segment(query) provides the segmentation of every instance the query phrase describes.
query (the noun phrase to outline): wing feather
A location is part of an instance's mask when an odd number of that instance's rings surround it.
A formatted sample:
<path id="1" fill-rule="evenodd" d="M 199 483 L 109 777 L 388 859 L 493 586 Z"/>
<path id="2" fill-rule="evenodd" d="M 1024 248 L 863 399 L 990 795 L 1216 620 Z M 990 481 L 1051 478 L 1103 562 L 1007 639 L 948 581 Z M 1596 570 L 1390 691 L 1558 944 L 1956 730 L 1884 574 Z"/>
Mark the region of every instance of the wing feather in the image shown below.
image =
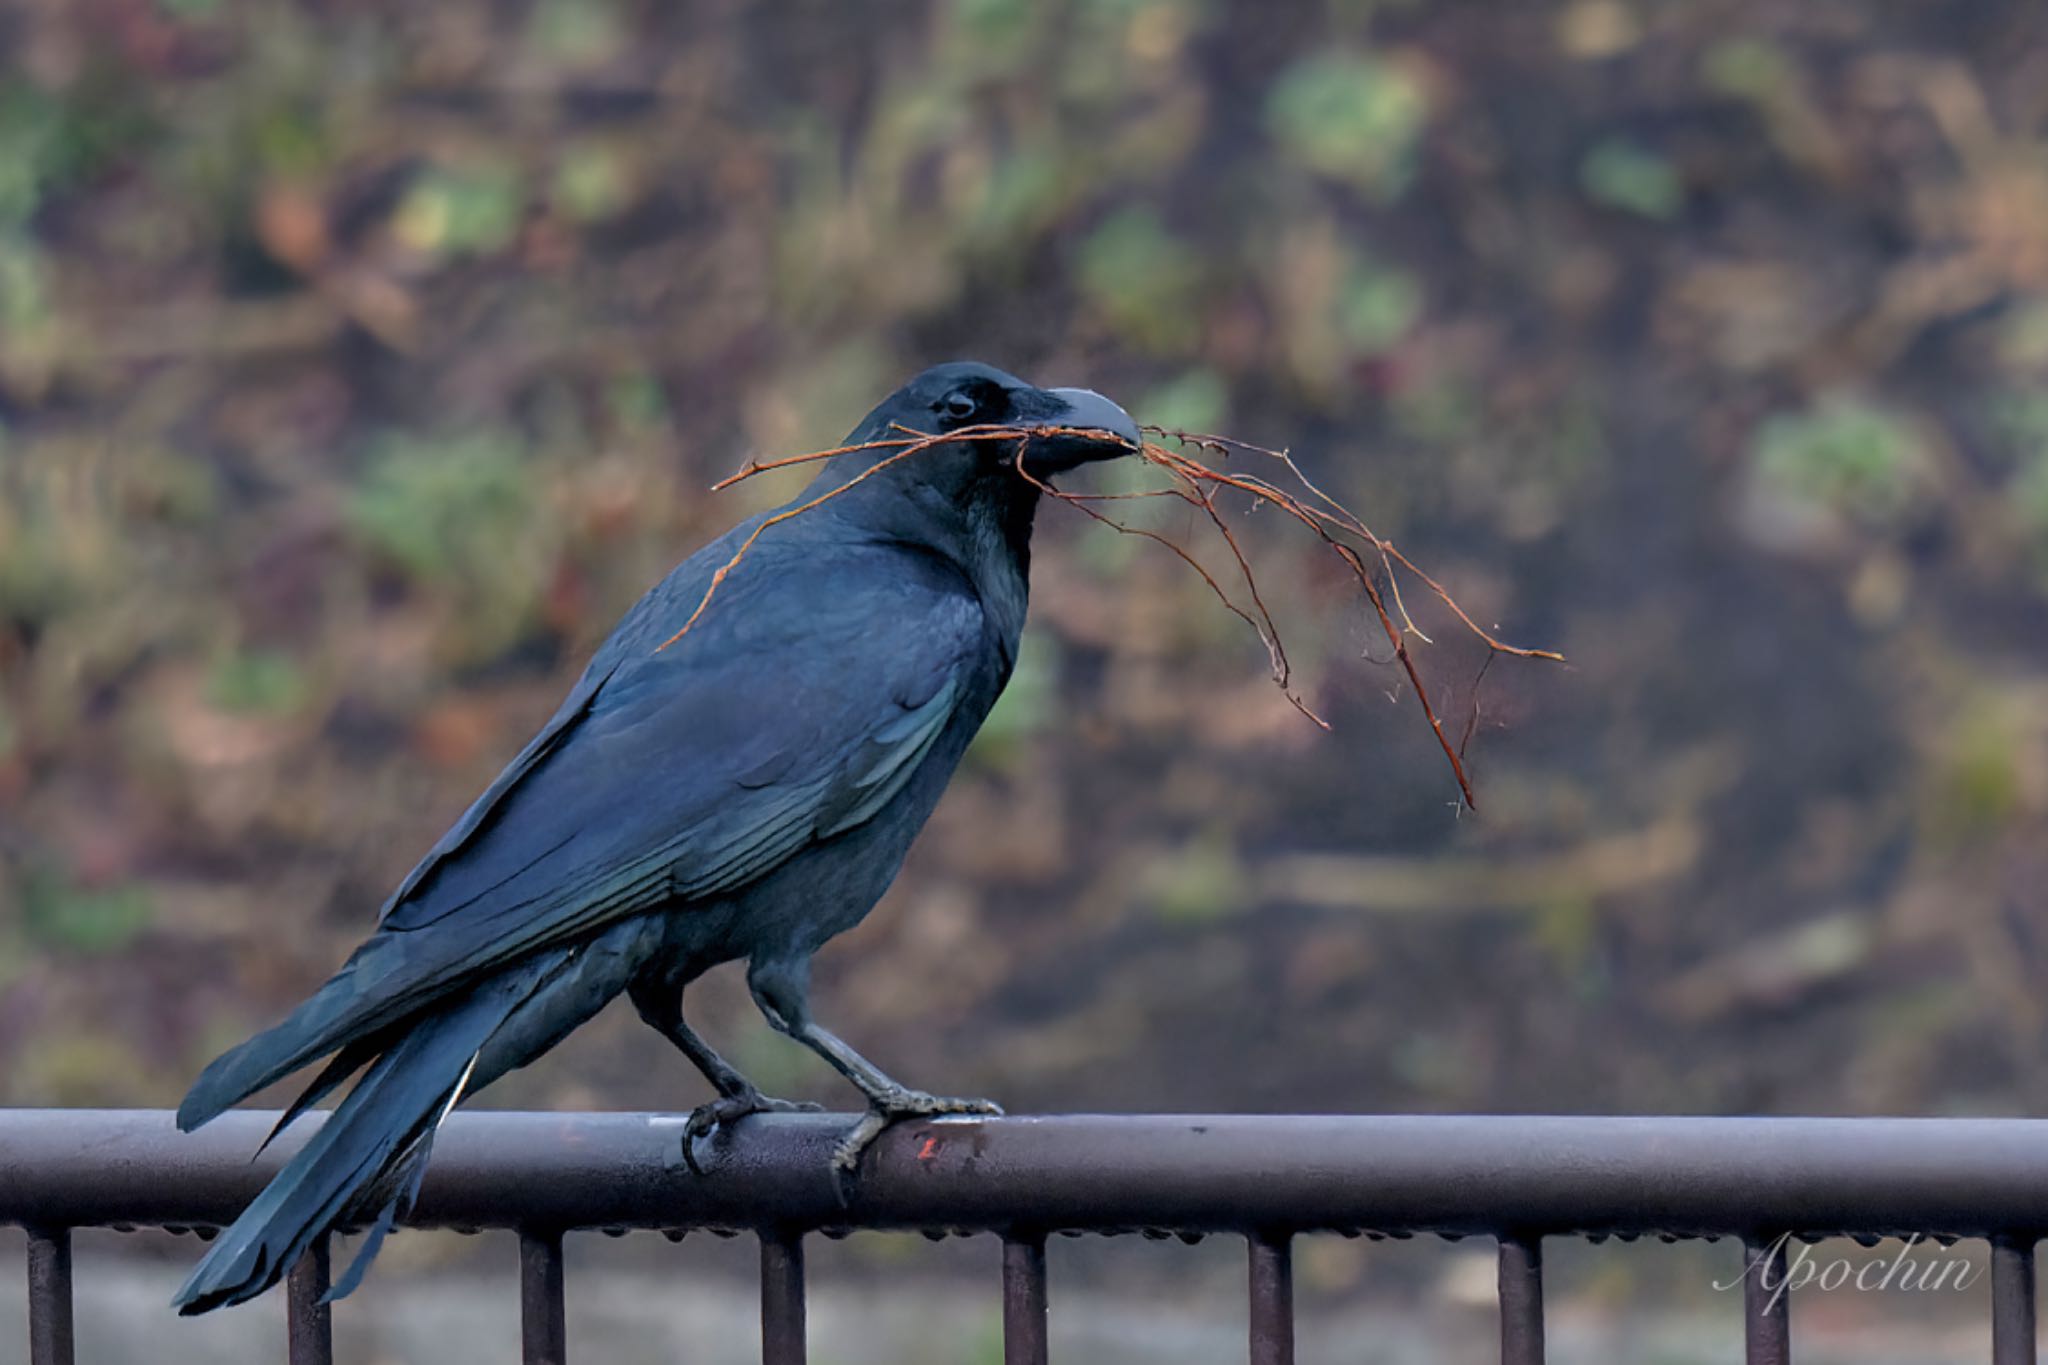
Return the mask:
<path id="1" fill-rule="evenodd" d="M 907 784 L 972 690 L 966 682 L 988 645 L 987 625 L 973 596 L 911 561 L 874 552 L 807 581 L 824 585 L 792 603 L 767 574 L 735 575 L 699 627 L 670 651 L 644 645 L 660 626 L 629 617 L 551 721 L 417 867 L 382 911 L 378 930 L 327 984 L 283 1023 L 218 1059 L 197 1082 L 180 1120 L 203 1121 L 259 1087 L 522 957 L 663 904 L 711 899 L 744 886 L 810 845 L 855 828 L 885 807 Z"/>

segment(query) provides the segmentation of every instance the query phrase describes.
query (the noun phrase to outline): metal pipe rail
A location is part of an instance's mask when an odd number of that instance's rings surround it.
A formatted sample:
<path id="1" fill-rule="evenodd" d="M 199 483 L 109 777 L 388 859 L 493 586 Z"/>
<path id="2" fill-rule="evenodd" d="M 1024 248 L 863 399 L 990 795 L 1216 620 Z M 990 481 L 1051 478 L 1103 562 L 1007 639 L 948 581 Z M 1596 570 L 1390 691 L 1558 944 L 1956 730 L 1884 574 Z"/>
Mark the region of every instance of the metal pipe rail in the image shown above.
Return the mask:
<path id="1" fill-rule="evenodd" d="M 1045 1236 L 1056 1231 L 1222 1233 L 1246 1238 L 1253 1365 L 1293 1360 L 1292 1238 L 1319 1232 L 1485 1236 L 1498 1242 L 1502 1361 L 1527 1365 L 1543 1360 L 1542 1239 L 1557 1236 L 1706 1235 L 1740 1240 L 1747 1264 L 1746 1360 L 1762 1365 L 1789 1361 L 1789 1296 L 1770 1291 L 1785 1273 L 1781 1237 L 1940 1235 L 1992 1242 L 1994 1365 L 2035 1361 L 2034 1245 L 2048 1225 L 2048 1120 L 1249 1116 L 1086 1116 L 911 1121 L 897 1126 L 869 1152 L 855 1188 L 842 1192 L 828 1159 L 850 1116 L 762 1115 L 700 1147 L 706 1173 L 695 1176 L 681 1161 L 679 1115 L 464 1112 L 447 1121 L 409 1226 L 515 1230 L 520 1236 L 524 1360 L 560 1364 L 565 1358 L 562 1234 L 576 1229 L 745 1229 L 761 1239 L 763 1365 L 796 1365 L 804 1359 L 803 1237 L 855 1228 L 995 1233 L 1003 1238 L 1005 1361 L 1041 1365 L 1047 1360 Z M 71 1365 L 72 1227 L 213 1228 L 229 1222 L 319 1122 L 306 1118 L 255 1163 L 248 1159 L 276 1115 L 237 1111 L 188 1136 L 160 1111 L 0 1111 L 0 1221 L 28 1229 L 32 1365 Z M 324 1243 L 291 1276 L 289 1359 L 297 1365 L 330 1360 Z"/>

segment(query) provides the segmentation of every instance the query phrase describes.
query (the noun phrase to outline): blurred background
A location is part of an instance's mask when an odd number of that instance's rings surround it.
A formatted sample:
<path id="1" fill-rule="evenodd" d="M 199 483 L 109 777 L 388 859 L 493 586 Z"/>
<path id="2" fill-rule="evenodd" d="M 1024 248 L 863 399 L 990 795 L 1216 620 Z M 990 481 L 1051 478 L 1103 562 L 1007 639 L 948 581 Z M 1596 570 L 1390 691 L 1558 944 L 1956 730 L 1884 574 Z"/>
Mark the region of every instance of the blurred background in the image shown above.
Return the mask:
<path id="1" fill-rule="evenodd" d="M 750 6 L 731 0 L 0 0 L 0 1101 L 17 1105 L 172 1105 L 203 1061 L 295 1004 L 360 938 L 388 889 L 540 723 L 625 606 L 698 543 L 799 486 L 802 474 L 707 492 L 745 459 L 828 446 L 910 372 L 962 356 L 1116 396 L 1141 419 L 1282 446 L 1514 642 L 1563 649 L 1569 669 L 1501 659 L 1474 693 L 1483 648 L 1407 594 L 1437 644 L 1419 662 L 1454 733 L 1479 707 L 1470 756 L 1481 809 L 1460 816 L 1443 758 L 1342 570 L 1270 511 L 1241 525 L 1328 736 L 1303 721 L 1265 679 L 1263 651 L 1171 555 L 1052 505 L 1040 512 L 1033 620 L 1021 670 L 887 902 L 819 959 L 819 1015 L 892 1072 L 939 1091 L 996 1094 L 1016 1109 L 2039 1114 L 2048 1098 L 2048 670 L 2048 14 L 2020 0 L 1901 3 L 1060 0 Z M 705 1095 L 667 1046 L 618 1007 L 482 1104 L 681 1109 Z M 1358 1314 L 1388 1295 L 1457 1315 L 1465 1261 L 1343 1247 L 1303 1256 L 1308 1306 Z M 845 1087 L 763 1024 L 729 970 L 692 989 L 696 1022 L 767 1088 L 845 1106 Z M 1567 1300 L 1607 1331 L 1646 1273 L 1588 1252 Z M 960 1257 L 863 1237 L 832 1253 L 845 1273 L 946 1272 Z M 411 1235 L 386 1253 L 382 1277 L 462 1261 L 466 1242 Z M 1241 1275 L 1232 1255 L 1145 1268 L 1171 1293 Z M 1691 1261 L 1663 1276 L 1674 1302 L 1737 1313 Z M 1189 512 L 1125 508 L 1214 555 Z M 1734 1358 L 1684 1331 L 1659 1359 Z M 414 1359 L 395 1326 L 363 1359 Z M 972 1318 L 994 1323 L 985 1247 Z"/>

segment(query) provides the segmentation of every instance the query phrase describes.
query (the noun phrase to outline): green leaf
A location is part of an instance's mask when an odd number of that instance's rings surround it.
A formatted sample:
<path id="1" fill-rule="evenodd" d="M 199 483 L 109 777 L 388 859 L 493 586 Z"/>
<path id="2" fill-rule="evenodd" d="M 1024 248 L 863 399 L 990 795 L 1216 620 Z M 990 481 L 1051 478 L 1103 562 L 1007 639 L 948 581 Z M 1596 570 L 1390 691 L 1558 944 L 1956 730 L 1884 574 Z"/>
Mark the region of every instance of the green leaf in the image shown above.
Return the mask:
<path id="1" fill-rule="evenodd" d="M 309 688 L 304 673 L 290 656 L 270 651 L 249 651 L 230 654 L 217 661 L 210 672 L 206 692 L 209 703 L 225 711 L 260 714 L 288 714 L 303 705 Z"/>
<path id="2" fill-rule="evenodd" d="M 2048 299 L 2036 298 L 2016 302 L 2000 330 L 1998 346 L 2000 359 L 2015 371 L 2030 371 L 2048 367 Z"/>
<path id="3" fill-rule="evenodd" d="M 2037 452 L 2013 480 L 2009 490 L 2010 505 L 2032 542 L 2036 566 L 2044 584 L 2048 584 L 2048 448 Z"/>
<path id="4" fill-rule="evenodd" d="M 1613 208 L 1662 221 L 1675 217 L 1684 206 L 1684 188 L 1677 173 L 1667 160 L 1625 139 L 1611 138 L 1598 143 L 1587 155 L 1581 165 L 1581 184 L 1591 199 Z"/>
<path id="5" fill-rule="evenodd" d="M 1100 225 L 1082 244 L 1079 265 L 1081 288 L 1101 308 L 1113 325 L 1130 339 L 1157 351 L 1174 352 L 1190 349 L 1195 339 L 1195 304 L 1201 272 L 1196 252 L 1173 236 L 1149 208 L 1126 208 Z"/>
<path id="6" fill-rule="evenodd" d="M 1753 442 L 1751 459 L 1765 490 L 1790 500 L 1815 505 L 1869 525 L 1886 526 L 1896 523 L 1907 510 L 1926 459 L 1918 438 L 1906 420 L 1886 410 L 1850 397 L 1828 398 L 1805 412 L 1775 416 L 1761 425 Z"/>
<path id="7" fill-rule="evenodd" d="M 442 436 L 402 435 L 387 437 L 376 447 L 367 475 L 347 507 L 350 525 L 374 552 L 402 572 L 425 597 L 441 599 L 454 609 L 455 630 L 443 643 L 453 654 L 487 659 L 517 641 L 531 623 L 553 565 L 557 531 L 532 487 L 522 444 L 509 432 L 487 430 Z"/>
<path id="8" fill-rule="evenodd" d="M 974 216 L 974 231 L 999 243 L 1043 227 L 1065 198 L 1068 167 L 1062 158 L 1045 150 L 1032 148 L 1015 151 L 1003 156 L 993 168 Z"/>
<path id="9" fill-rule="evenodd" d="M 25 239 L 0 235 L 0 333 L 21 333 L 31 331 L 50 320 L 51 310 L 43 254 L 33 243 Z"/>
<path id="10" fill-rule="evenodd" d="M 1399 197 L 1413 177 L 1418 145 L 1429 115 L 1427 96 L 1418 80 L 1400 65 L 1372 55 L 1324 53 L 1302 59 L 1283 71 L 1268 100 L 1267 123 L 1274 136 L 1295 158 L 1310 169 L 1350 183 L 1383 203 Z"/>
<path id="11" fill-rule="evenodd" d="M 1174 379 L 1150 390 L 1136 407 L 1146 422 L 1171 429 L 1196 432 L 1218 432 L 1225 423 L 1229 408 L 1229 391 L 1224 381 L 1212 368 L 1200 367 L 1186 371 Z"/>
<path id="12" fill-rule="evenodd" d="M 521 181 L 516 171 L 505 165 L 481 164 L 460 168 L 443 168 L 428 172 L 407 191 L 394 215 L 393 227 L 398 238 L 422 253 L 487 254 L 508 245 L 519 227 L 523 210 Z"/>
<path id="13" fill-rule="evenodd" d="M 1338 296 L 1338 330 L 1354 352 L 1369 357 L 1383 354 L 1408 335 L 1421 315 L 1423 306 L 1422 288 L 1413 276 L 1404 270 L 1379 268 L 1362 262 L 1353 267 Z"/>
<path id="14" fill-rule="evenodd" d="M 551 201 L 562 216 L 574 222 L 591 223 L 615 216 L 629 205 L 632 199 L 632 178 L 625 162 L 613 149 L 600 145 L 586 145 L 570 149 L 556 167 L 550 191 Z"/>
<path id="15" fill-rule="evenodd" d="M 1021 638 L 1018 658 L 1010 680 L 971 743 L 967 759 L 975 764 L 999 770 L 1014 766 L 1026 743 L 1050 723 L 1057 709 L 1061 654 L 1057 640 L 1044 631 L 1028 627 Z"/>
<path id="16" fill-rule="evenodd" d="M 389 437 L 380 443 L 362 487 L 350 504 L 351 520 L 370 545 L 420 580 L 458 579 L 475 570 L 488 571 L 512 545 L 531 507 L 520 452 L 513 438 L 493 433 L 465 433 L 439 438 L 405 435 Z"/>
<path id="17" fill-rule="evenodd" d="M 1236 847 L 1226 837 L 1206 834 L 1156 858 L 1141 874 L 1141 891 L 1161 919 L 1196 923 L 1217 919 L 1245 908 L 1250 898 L 1248 880 Z"/>
<path id="18" fill-rule="evenodd" d="M 617 56 L 626 44 L 627 30 L 616 8 L 603 0 L 541 0 L 532 13 L 527 33 L 529 43 L 544 58 L 572 68 L 600 64 Z"/>
<path id="19" fill-rule="evenodd" d="M 957 24 L 977 45 L 1003 47 L 1020 44 L 1030 37 L 1035 27 L 1039 5 L 1033 0 L 954 0 L 952 8 Z"/>
<path id="20" fill-rule="evenodd" d="M 618 375 L 609 381 L 606 388 L 606 409 L 612 419 L 622 426 L 635 431 L 646 431 L 660 426 L 669 420 L 670 409 L 660 383 L 654 376 L 644 371 L 635 370 Z"/>
<path id="21" fill-rule="evenodd" d="M 1771 39 L 1759 37 L 1741 37 L 1722 40 L 1708 50 L 1700 66 L 1707 85 L 1724 94 L 1759 101 L 1771 98 L 1788 88 L 1796 78 L 1796 69 L 1787 53 Z"/>
<path id="22" fill-rule="evenodd" d="M 23 896 L 24 923 L 32 935 L 53 946 L 86 953 L 107 953 L 124 947 L 149 926 L 154 911 L 145 888 L 130 883 L 105 888 L 81 886 L 66 876 L 47 870 L 29 874 Z"/>

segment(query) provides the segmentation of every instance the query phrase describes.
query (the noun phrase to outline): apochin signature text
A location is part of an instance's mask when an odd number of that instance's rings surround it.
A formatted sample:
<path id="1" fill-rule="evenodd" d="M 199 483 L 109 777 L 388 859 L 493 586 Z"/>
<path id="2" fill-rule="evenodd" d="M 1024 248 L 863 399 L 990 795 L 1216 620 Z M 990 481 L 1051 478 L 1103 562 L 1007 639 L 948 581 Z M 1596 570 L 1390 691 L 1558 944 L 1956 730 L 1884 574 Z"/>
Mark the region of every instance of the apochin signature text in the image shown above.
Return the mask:
<path id="1" fill-rule="evenodd" d="M 1910 1254 L 1924 1239 L 1917 1233 L 1903 1239 L 1895 1255 L 1859 1262 L 1842 1257 L 1815 1257 L 1813 1247 L 1786 1234 L 1754 1253 L 1740 1277 L 1714 1283 L 1715 1290 L 1726 1291 L 1740 1287 L 1749 1274 L 1757 1275 L 1760 1287 L 1771 1296 L 1760 1311 L 1773 1311 L 1786 1293 L 1811 1286 L 1826 1290 L 1852 1288 L 1863 1292 L 1961 1290 L 1974 1281 L 1981 1269 L 1962 1256 L 1946 1255 L 1920 1259 Z M 1783 1256 L 1783 1272 L 1776 1269 Z"/>

